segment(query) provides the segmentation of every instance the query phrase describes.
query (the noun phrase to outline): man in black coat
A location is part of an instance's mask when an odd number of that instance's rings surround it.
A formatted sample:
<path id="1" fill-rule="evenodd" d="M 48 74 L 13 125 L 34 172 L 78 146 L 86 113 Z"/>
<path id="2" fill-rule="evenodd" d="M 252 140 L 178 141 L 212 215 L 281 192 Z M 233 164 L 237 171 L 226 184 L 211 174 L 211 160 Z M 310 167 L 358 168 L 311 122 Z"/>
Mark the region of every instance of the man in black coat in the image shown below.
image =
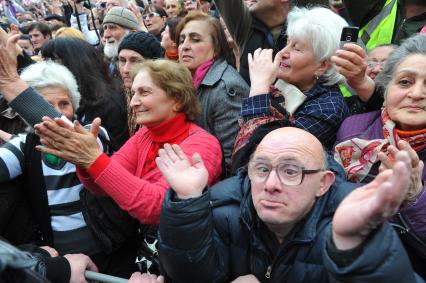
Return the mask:
<path id="1" fill-rule="evenodd" d="M 166 196 L 160 220 L 160 259 L 167 278 L 172 282 L 257 282 L 418 282 L 422 282 L 414 273 L 404 249 L 393 229 L 385 220 L 396 212 L 404 199 L 410 183 L 411 161 L 408 152 L 398 152 L 394 167 L 379 174 L 373 182 L 356 189 L 344 180 L 341 168 L 328 165 L 321 143 L 309 133 L 297 128 L 282 128 L 265 135 L 250 159 L 247 173 L 244 169 L 236 176 L 226 180 L 207 190 L 207 172 L 199 156 L 195 154 L 191 163 L 178 146 L 165 145 L 157 161 L 158 167 L 172 188 Z"/>

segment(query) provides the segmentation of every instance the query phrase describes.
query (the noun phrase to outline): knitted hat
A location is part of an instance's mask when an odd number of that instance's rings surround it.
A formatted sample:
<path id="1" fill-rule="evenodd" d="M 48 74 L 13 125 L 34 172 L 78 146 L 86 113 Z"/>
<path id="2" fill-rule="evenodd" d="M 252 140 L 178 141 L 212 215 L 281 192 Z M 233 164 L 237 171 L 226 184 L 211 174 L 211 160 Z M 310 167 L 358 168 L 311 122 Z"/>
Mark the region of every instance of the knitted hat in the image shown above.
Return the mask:
<path id="1" fill-rule="evenodd" d="M 127 49 L 132 50 L 140 54 L 146 59 L 152 59 L 161 58 L 163 55 L 163 50 L 160 43 L 155 36 L 149 33 L 143 31 L 133 32 L 124 37 L 120 44 L 118 48 L 118 55 L 122 49 Z"/>
<path id="2" fill-rule="evenodd" d="M 121 26 L 121 27 L 133 30 L 138 30 L 140 29 L 138 21 L 135 15 L 128 9 L 121 7 L 113 7 L 105 16 L 102 24 L 112 23 Z"/>

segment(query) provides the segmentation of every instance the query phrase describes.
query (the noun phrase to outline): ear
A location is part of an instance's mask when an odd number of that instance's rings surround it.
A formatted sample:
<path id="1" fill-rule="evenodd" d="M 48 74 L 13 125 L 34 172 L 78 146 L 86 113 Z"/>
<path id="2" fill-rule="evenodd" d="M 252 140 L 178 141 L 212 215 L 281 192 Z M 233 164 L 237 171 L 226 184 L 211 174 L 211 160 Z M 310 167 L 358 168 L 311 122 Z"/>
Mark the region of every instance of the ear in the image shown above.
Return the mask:
<path id="1" fill-rule="evenodd" d="M 328 170 L 324 172 L 323 171 L 323 175 L 320 181 L 320 187 L 317 191 L 316 193 L 316 197 L 320 197 L 326 193 L 335 181 L 335 176 L 333 172 Z"/>
<path id="2" fill-rule="evenodd" d="M 318 67 L 315 73 L 315 75 L 320 77 L 321 76 L 331 67 L 331 61 L 329 60 L 324 60 L 320 62 Z"/>
<path id="3" fill-rule="evenodd" d="M 175 101 L 172 107 L 173 112 L 178 113 L 180 112 L 182 107 L 181 103 L 179 103 Z"/>

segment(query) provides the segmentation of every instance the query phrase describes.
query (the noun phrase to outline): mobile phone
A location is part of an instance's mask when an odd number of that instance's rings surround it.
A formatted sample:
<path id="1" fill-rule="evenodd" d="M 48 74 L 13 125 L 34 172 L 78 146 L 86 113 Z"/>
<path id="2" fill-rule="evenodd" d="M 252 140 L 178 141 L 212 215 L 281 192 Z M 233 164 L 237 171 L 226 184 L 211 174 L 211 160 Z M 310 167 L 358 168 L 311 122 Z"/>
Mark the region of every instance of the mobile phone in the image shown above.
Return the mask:
<path id="1" fill-rule="evenodd" d="M 351 43 L 349 42 L 356 43 L 358 38 L 359 28 L 357 27 L 351 26 L 347 26 L 349 27 L 344 27 L 342 30 L 341 37 L 340 42 L 341 40 L 341 45 L 340 43 L 341 49 L 345 43 Z"/>

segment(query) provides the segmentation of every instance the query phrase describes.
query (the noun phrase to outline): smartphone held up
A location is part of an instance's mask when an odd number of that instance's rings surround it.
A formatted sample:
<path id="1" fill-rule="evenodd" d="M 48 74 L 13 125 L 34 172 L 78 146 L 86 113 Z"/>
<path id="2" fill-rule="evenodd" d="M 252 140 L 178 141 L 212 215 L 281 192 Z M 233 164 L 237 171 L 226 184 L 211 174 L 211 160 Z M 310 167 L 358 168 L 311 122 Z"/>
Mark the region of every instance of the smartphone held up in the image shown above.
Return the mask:
<path id="1" fill-rule="evenodd" d="M 344 27 L 342 30 L 340 42 L 341 42 L 340 47 L 343 48 L 344 44 L 349 43 L 356 43 L 358 39 L 359 27 L 349 26 L 348 27 Z"/>

